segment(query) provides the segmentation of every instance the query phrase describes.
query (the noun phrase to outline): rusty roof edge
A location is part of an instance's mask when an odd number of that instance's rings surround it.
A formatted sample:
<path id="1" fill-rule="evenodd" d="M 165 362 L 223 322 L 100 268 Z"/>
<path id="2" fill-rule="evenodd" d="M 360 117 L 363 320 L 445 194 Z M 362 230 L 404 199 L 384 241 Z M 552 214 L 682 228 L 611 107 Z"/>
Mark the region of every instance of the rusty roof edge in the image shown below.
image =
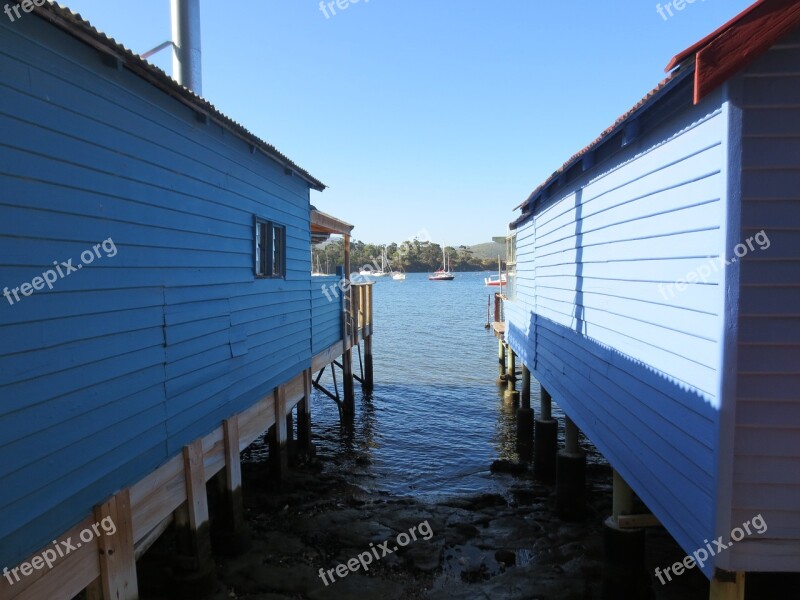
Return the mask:
<path id="1" fill-rule="evenodd" d="M 651 108 L 668 94 L 680 83 L 694 71 L 694 63 L 678 68 L 660 83 L 626 113 L 621 116 L 615 123 L 604 131 L 592 142 L 568 160 L 529 195 L 523 202 L 516 206 L 513 210 L 522 209 L 523 213 L 516 219 L 510 223 L 510 227 L 514 229 L 529 216 L 526 210 L 551 183 L 580 160 L 588 153 L 597 149 L 613 135 L 619 131 L 629 122 Z"/>
<path id="2" fill-rule="evenodd" d="M 44 6 L 34 6 L 34 14 L 58 27 L 87 44 L 121 61 L 128 70 L 147 81 L 162 91 L 196 111 L 216 121 L 222 126 L 244 141 L 260 149 L 265 155 L 285 168 L 290 169 L 308 183 L 312 189 L 323 191 L 327 186 L 268 143 L 220 111 L 210 102 L 179 83 L 165 72 L 96 28 L 79 14 L 50 0 Z"/>

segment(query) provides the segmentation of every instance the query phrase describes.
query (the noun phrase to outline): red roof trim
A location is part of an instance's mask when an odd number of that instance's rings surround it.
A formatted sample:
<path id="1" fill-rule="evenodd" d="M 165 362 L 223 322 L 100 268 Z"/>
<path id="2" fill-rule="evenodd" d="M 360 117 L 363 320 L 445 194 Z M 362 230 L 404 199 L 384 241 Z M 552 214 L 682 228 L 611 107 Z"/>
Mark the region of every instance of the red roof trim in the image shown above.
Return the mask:
<path id="1" fill-rule="evenodd" d="M 712 91 L 765 52 L 786 35 L 800 25 L 800 3 L 795 0 L 760 0 L 702 40 L 674 57 L 666 67 L 667 72 L 694 56 L 696 65 L 694 103 L 698 103 Z"/>

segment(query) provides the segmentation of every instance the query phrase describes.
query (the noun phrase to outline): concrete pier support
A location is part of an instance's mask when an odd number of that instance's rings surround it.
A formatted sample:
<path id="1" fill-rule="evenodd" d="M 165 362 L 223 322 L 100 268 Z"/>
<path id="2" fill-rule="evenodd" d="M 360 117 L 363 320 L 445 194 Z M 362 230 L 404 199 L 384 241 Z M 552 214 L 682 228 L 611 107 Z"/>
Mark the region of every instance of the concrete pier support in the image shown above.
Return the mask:
<path id="1" fill-rule="evenodd" d="M 710 583 L 710 587 L 709 600 L 744 600 L 745 596 L 745 573 L 741 572 L 730 572 L 719 569 L 715 569 L 714 575 Z"/>
<path id="2" fill-rule="evenodd" d="M 514 351 L 509 346 L 507 350 L 508 366 L 506 377 L 507 388 L 504 395 L 506 400 L 514 402 L 515 404 L 519 402 L 520 395 L 516 388 L 516 356 Z"/>
<path id="3" fill-rule="evenodd" d="M 605 521 L 604 535 L 603 600 L 636 600 L 649 597 L 648 591 L 651 587 L 650 578 L 645 566 L 645 529 L 624 529 L 619 526 L 618 520 L 620 516 L 633 513 L 633 491 L 619 474 L 614 470 L 613 481 L 612 516 Z"/>
<path id="4" fill-rule="evenodd" d="M 556 501 L 557 513 L 562 520 L 578 520 L 584 517 L 586 504 L 586 455 L 580 448 L 578 439 L 579 433 L 578 428 L 569 417 L 565 417 L 565 448 L 558 452 L 557 461 Z"/>
<path id="5" fill-rule="evenodd" d="M 523 462 L 531 462 L 533 458 L 534 410 L 531 407 L 531 398 L 530 393 L 531 377 L 530 372 L 523 362 L 522 369 L 522 386 L 520 398 L 521 404 L 517 411 L 517 439 L 518 451 L 520 458 Z"/>
<path id="6" fill-rule="evenodd" d="M 542 386 L 541 395 L 540 417 L 534 422 L 534 473 L 537 478 L 544 481 L 554 481 L 556 474 L 556 470 L 558 447 L 558 422 L 552 418 L 552 400 L 548 391 Z"/>
<path id="7" fill-rule="evenodd" d="M 498 385 L 505 384 L 506 382 L 506 347 L 504 342 L 501 337 L 498 341 L 498 360 L 499 376 L 497 381 Z"/>

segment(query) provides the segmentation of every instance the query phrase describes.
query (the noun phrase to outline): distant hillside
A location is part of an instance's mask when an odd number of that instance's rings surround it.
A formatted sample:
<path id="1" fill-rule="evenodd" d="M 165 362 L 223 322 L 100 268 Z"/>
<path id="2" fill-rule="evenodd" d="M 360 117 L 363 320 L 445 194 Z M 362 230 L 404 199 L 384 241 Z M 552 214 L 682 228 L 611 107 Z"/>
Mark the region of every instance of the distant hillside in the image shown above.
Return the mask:
<path id="1" fill-rule="evenodd" d="M 505 245 L 494 242 L 488 242 L 467 247 L 472 251 L 474 257 L 485 260 L 496 260 L 499 254 L 505 261 L 505 256 L 506 252 Z"/>

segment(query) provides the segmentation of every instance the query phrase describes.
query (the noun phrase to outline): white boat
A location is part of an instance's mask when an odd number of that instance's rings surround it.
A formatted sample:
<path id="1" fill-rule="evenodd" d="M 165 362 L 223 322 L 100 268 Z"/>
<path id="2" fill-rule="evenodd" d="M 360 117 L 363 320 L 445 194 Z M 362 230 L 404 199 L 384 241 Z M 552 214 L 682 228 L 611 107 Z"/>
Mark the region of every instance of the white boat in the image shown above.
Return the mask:
<path id="1" fill-rule="evenodd" d="M 372 277 L 380 277 L 387 276 L 391 273 L 387 269 L 386 245 L 384 245 L 382 249 L 381 260 L 381 269 L 377 271 L 373 271 L 371 274 Z"/>
<path id="2" fill-rule="evenodd" d="M 406 279 L 406 274 L 402 270 L 392 272 L 391 276 L 393 280 L 397 280 L 397 281 Z"/>
<path id="3" fill-rule="evenodd" d="M 448 261 L 443 247 L 443 260 L 442 267 L 436 271 L 431 275 L 427 278 L 431 281 L 449 281 L 454 280 L 455 276 L 449 271 L 448 266 Z"/>
<path id="4" fill-rule="evenodd" d="M 507 277 L 505 273 L 498 275 L 493 275 L 489 277 L 485 278 L 485 286 L 501 286 L 507 284 Z"/>
<path id="5" fill-rule="evenodd" d="M 319 256 L 317 253 L 316 258 L 316 262 L 315 269 L 311 272 L 312 277 L 323 276 L 327 276 L 327 273 L 322 272 L 321 267 Z"/>

